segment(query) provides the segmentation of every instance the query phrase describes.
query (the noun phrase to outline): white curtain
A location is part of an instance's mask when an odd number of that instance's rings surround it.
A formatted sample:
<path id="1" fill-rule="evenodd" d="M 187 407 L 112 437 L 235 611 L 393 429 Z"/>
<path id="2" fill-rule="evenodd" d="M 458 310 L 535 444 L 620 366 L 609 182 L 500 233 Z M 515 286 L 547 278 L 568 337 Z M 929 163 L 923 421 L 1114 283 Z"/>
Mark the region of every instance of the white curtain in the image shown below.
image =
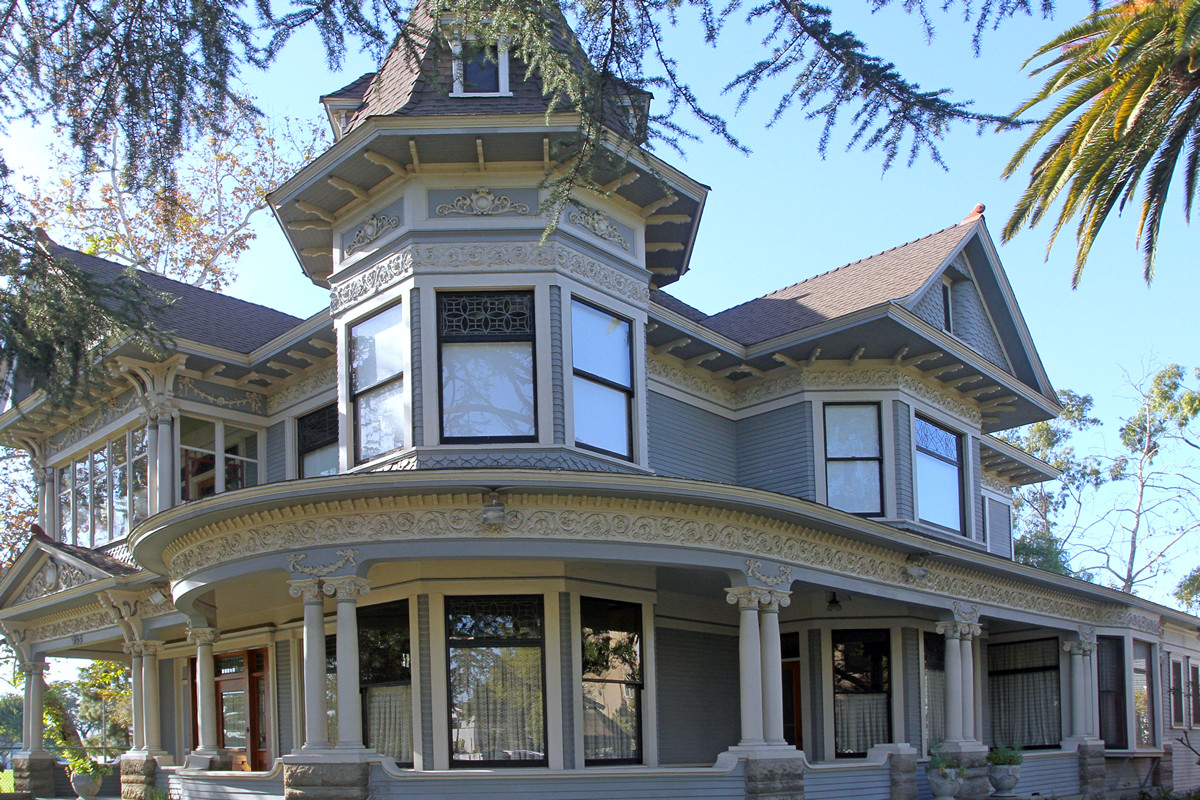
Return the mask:
<path id="1" fill-rule="evenodd" d="M 412 698 L 411 685 L 370 686 L 366 693 L 367 745 L 372 749 L 399 762 L 411 762 L 413 757 Z"/>
<path id="2" fill-rule="evenodd" d="M 865 753 L 874 745 L 891 741 L 889 726 L 889 695 L 885 693 L 857 693 L 853 694 L 834 694 L 835 735 L 835 751 L 840 754 Z"/>
<path id="3" fill-rule="evenodd" d="M 544 714 L 541 647 L 474 647 L 451 649 L 451 672 L 454 724 L 454 760 L 502 761 L 507 760 L 541 760 L 545 758 Z"/>
<path id="4" fill-rule="evenodd" d="M 1033 747 L 1058 745 L 1061 740 L 1061 715 L 1057 639 L 989 645 L 988 655 L 991 744 L 999 746 Z"/>

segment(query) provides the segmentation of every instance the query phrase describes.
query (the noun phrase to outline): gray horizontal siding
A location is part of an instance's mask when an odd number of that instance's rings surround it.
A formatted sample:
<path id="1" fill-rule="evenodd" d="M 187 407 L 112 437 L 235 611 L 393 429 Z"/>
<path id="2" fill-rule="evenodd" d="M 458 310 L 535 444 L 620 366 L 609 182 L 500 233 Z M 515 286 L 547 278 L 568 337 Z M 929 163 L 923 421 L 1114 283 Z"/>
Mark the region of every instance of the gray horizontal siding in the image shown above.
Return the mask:
<path id="1" fill-rule="evenodd" d="M 294 713 L 292 694 L 292 663 L 290 642 L 282 641 L 275 645 L 275 655 L 276 700 L 278 735 L 278 752 L 274 755 L 278 757 L 291 752 L 295 746 L 293 739 Z"/>
<path id="2" fill-rule="evenodd" d="M 286 480 L 286 446 L 285 425 L 282 421 L 269 427 L 266 433 L 266 469 L 265 482 L 270 483 Z"/>
<path id="3" fill-rule="evenodd" d="M 1020 794 L 1028 794 L 1036 791 L 1045 797 L 1069 795 L 1079 792 L 1078 756 L 1074 752 L 1040 755 L 1027 753 L 1021 769 L 1021 775 L 1016 791 Z"/>
<path id="4" fill-rule="evenodd" d="M 679 764 L 700 765 L 714 762 L 718 754 L 739 741 L 740 731 L 738 641 L 736 637 L 666 628 L 656 628 L 658 726 L 660 761 L 663 765 Z"/>
<path id="5" fill-rule="evenodd" d="M 573 774 L 458 776 L 423 776 L 418 773 L 407 774 L 400 778 L 391 777 L 378 767 L 371 768 L 370 793 L 373 800 L 388 800 L 392 798 L 419 798 L 423 800 L 462 800 L 466 798 L 518 798 L 524 800 L 652 800 L 675 798 L 682 800 L 744 800 L 746 784 L 741 766 L 733 772 L 726 774 L 714 773 L 619 775 L 579 772 Z"/>
<path id="6" fill-rule="evenodd" d="M 737 472 L 739 484 L 811 500 L 815 494 L 813 444 L 811 418 L 811 403 L 806 402 L 757 415 L 738 421 L 735 427 L 737 439 Z"/>
<path id="7" fill-rule="evenodd" d="M 737 479 L 736 426 L 734 422 L 675 399 L 653 392 L 648 392 L 648 446 L 650 467 L 660 474 L 677 477 L 735 483 Z"/>
<path id="8" fill-rule="evenodd" d="M 857 800 L 890 800 L 890 767 L 886 762 L 882 764 L 851 768 L 823 769 L 810 769 L 804 773 L 804 800 L 846 800 L 850 798 Z"/>
<path id="9" fill-rule="evenodd" d="M 988 520 L 987 524 L 988 538 L 988 548 L 991 553 L 1007 558 L 1013 558 L 1013 548 L 1011 522 L 1011 511 L 1008 505 L 989 498 L 986 499 Z"/>
<path id="10" fill-rule="evenodd" d="M 1200 765 L 1196 756 L 1176 741 L 1173 745 L 1172 755 L 1174 767 L 1174 778 L 1176 786 L 1182 788 L 1200 787 Z M 1168 734 L 1168 739 L 1176 740 L 1180 738 L 1180 732 L 1171 730 Z M 1193 743 L 1195 743 L 1195 737 L 1191 736 Z"/>
<path id="11" fill-rule="evenodd" d="M 181 778 L 177 776 L 184 800 L 258 800 L 262 798 L 281 798 L 284 794 L 284 789 L 282 773 L 268 777 L 234 777 L 237 773 L 227 773 L 217 776 L 189 776 Z M 175 784 L 175 778 L 171 782 L 173 788 Z"/>

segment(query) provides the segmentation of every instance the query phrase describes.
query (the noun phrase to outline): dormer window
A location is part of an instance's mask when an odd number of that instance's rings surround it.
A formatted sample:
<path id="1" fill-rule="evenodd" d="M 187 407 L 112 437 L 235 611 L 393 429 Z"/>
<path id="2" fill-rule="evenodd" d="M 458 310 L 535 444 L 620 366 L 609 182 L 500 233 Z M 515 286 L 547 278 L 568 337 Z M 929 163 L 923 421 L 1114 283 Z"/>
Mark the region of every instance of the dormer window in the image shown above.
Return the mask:
<path id="1" fill-rule="evenodd" d="M 356 462 L 362 462 L 404 446 L 407 423 L 404 399 L 404 382 L 406 335 L 403 325 L 403 306 L 398 303 L 350 327 L 351 404 L 355 412 Z"/>
<path id="2" fill-rule="evenodd" d="M 452 96 L 511 96 L 509 85 L 508 48 L 505 42 L 481 47 L 470 42 L 465 43 L 454 39 L 451 44 L 453 59 L 453 75 L 454 83 Z"/>

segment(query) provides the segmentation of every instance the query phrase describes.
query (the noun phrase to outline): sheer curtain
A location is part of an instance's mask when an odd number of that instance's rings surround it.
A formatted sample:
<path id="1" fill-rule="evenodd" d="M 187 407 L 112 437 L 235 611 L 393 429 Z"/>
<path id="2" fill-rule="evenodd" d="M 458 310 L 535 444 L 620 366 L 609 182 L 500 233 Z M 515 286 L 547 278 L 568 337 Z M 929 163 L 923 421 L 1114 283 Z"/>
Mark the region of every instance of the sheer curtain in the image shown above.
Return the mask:
<path id="1" fill-rule="evenodd" d="M 451 650 L 451 675 L 454 706 L 454 759 L 481 761 L 540 760 L 545 758 L 545 745 L 541 647 L 478 647 Z"/>
<path id="2" fill-rule="evenodd" d="M 412 698 L 411 685 L 375 686 L 367 688 L 366 696 L 367 741 L 372 749 L 399 762 L 411 762 L 413 757 Z"/>
<path id="3" fill-rule="evenodd" d="M 889 722 L 889 694 L 835 694 L 834 700 L 835 732 L 835 749 L 837 753 L 865 753 L 874 745 L 890 741 Z"/>
<path id="4" fill-rule="evenodd" d="M 1000 746 L 1041 747 L 1058 745 L 1062 739 L 1058 649 L 1058 639 L 1041 640 L 990 645 L 988 649 L 989 693 L 992 744 Z"/>

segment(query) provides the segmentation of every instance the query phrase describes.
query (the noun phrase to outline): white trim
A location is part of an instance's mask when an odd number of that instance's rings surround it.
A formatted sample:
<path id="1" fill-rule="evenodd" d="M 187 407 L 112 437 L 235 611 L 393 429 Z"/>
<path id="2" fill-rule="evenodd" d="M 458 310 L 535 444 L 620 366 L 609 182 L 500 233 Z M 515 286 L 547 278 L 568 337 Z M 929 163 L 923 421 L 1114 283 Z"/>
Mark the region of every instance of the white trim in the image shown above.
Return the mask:
<path id="1" fill-rule="evenodd" d="M 452 58 L 453 88 L 448 96 L 458 98 L 511 97 L 510 82 L 510 55 L 507 37 L 499 37 L 496 43 L 497 53 L 498 90 L 494 92 L 466 92 L 463 87 L 464 73 L 464 63 L 462 55 L 462 40 L 458 36 L 450 39 Z"/>

